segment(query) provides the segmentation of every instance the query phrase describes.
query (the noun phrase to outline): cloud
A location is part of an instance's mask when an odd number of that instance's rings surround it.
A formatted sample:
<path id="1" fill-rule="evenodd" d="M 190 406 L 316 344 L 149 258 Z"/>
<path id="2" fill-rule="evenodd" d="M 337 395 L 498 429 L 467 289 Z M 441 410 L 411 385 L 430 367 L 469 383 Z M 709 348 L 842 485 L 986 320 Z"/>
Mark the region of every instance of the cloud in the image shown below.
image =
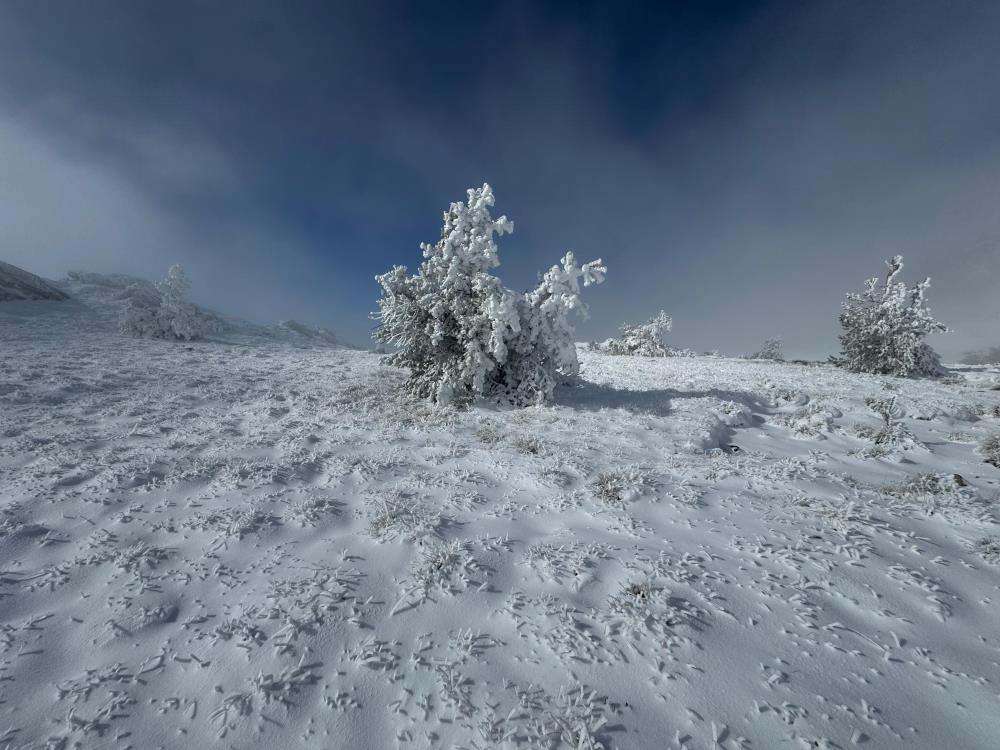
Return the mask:
<path id="1" fill-rule="evenodd" d="M 156 275 L 178 258 L 221 308 L 250 317 L 303 317 L 362 338 L 378 292 L 370 277 L 395 263 L 418 264 L 417 242 L 436 239 L 441 212 L 467 188 L 489 180 L 517 231 L 501 241 L 502 278 L 520 289 L 567 250 L 609 263 L 608 282 L 588 293 L 594 315 L 579 328 L 581 338 L 610 336 L 622 320 L 642 320 L 663 308 L 674 316 L 673 344 L 739 353 L 757 349 L 765 336 L 782 334 L 790 355 L 822 357 L 836 349 L 838 303 L 895 253 L 905 254 L 910 281 L 932 275 L 931 306 L 956 332 L 934 342 L 947 355 L 996 343 L 1000 273 L 1000 132 L 1000 91 L 995 79 L 1000 6 L 919 2 L 904 14 L 890 6 L 844 3 L 799 6 L 777 3 L 722 17 L 704 8 L 630 13 L 581 7 L 557 13 L 521 3 L 456 18 L 449 10 L 401 13 L 375 5 L 344 15 L 301 6 L 289 10 L 264 3 L 248 11 L 260 33 L 231 25 L 227 12 L 205 9 L 195 35 L 182 33 L 183 8 L 157 20 L 136 11 L 118 13 L 112 26 L 41 17 L 0 26 L 0 158 L 11 179 L 0 182 L 1 254 L 19 253 L 34 271 L 79 264 Z"/>
<path id="2" fill-rule="evenodd" d="M 331 298 L 318 297 L 315 249 L 236 194 L 235 170 L 222 153 L 205 144 L 180 143 L 168 133 L 148 131 L 122 134 L 112 152 L 83 147 L 84 139 L 68 137 L 10 117 L 0 116 L 0 227 L 0 258 L 42 275 L 58 279 L 73 269 L 128 273 L 158 279 L 173 262 L 182 263 L 194 279 L 193 297 L 223 311 L 260 322 L 299 316 L 344 330 L 341 306 L 336 303 L 337 279 L 323 283 Z M 191 201 L 216 192 L 225 197 L 211 212 L 191 208 Z M 79 130 L 98 129 L 89 115 Z M 103 133 L 111 132 L 114 123 L 104 123 Z M 364 334 L 356 324 L 351 334 Z"/>

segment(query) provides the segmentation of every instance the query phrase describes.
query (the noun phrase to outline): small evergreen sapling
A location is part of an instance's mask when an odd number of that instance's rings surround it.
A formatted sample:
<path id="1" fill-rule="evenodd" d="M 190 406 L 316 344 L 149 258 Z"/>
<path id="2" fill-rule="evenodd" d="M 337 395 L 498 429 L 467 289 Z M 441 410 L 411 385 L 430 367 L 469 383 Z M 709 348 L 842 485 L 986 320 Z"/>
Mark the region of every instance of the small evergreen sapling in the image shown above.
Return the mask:
<path id="1" fill-rule="evenodd" d="M 157 295 L 152 296 L 136 293 L 130 297 L 120 321 L 120 329 L 125 334 L 139 337 L 190 340 L 198 338 L 219 330 L 218 323 L 207 316 L 194 305 L 184 300 L 190 287 L 190 281 L 180 265 L 171 266 L 165 278 L 155 284 Z"/>
<path id="2" fill-rule="evenodd" d="M 775 361 L 779 362 L 784 361 L 783 352 L 783 343 L 781 337 L 771 337 L 765 339 L 763 344 L 760 350 L 747 356 L 748 359 L 759 359 Z"/>
<path id="3" fill-rule="evenodd" d="M 420 245 L 425 259 L 413 277 L 401 265 L 375 278 L 382 287 L 374 339 L 397 348 L 389 358 L 392 364 L 410 369 L 410 392 L 440 403 L 467 403 L 479 395 L 521 405 L 547 400 L 560 379 L 578 375 L 579 367 L 573 337 L 572 313 L 586 316 L 587 310 L 580 296 L 580 287 L 602 282 L 606 270 L 600 260 L 579 266 L 571 252 L 542 276 L 536 288 L 523 294 L 508 290 L 490 271 L 499 265 L 496 238 L 513 231 L 513 224 L 504 216 L 494 220 L 489 212 L 495 200 L 491 187 L 487 184 L 467 191 L 467 202 L 454 202 L 445 214 L 439 242 Z"/>
<path id="4" fill-rule="evenodd" d="M 887 261 L 888 270 L 884 283 L 880 284 L 878 278 L 870 278 L 863 293 L 849 293 L 841 309 L 840 320 L 843 330 L 840 339 L 842 354 L 832 359 L 835 363 L 857 372 L 903 376 L 936 376 L 943 373 L 939 356 L 922 340 L 931 333 L 948 331 L 946 327 L 934 319 L 925 305 L 925 293 L 930 284 L 929 277 L 912 288 L 895 279 L 903 267 L 902 256 L 898 255 Z"/>
<path id="5" fill-rule="evenodd" d="M 621 333 L 620 337 L 607 340 L 607 351 L 612 354 L 621 355 L 660 357 L 670 356 L 672 352 L 664 340 L 664 336 L 672 329 L 672 318 L 662 310 L 658 314 L 644 323 L 639 325 L 624 323 L 620 326 Z"/>

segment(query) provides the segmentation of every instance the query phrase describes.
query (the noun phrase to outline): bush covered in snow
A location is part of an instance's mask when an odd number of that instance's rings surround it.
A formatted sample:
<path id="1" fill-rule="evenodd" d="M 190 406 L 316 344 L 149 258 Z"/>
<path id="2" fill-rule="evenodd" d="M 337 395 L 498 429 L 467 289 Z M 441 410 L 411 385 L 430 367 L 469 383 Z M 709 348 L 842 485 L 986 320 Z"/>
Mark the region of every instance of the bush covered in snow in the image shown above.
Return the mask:
<path id="1" fill-rule="evenodd" d="M 194 305 L 184 300 L 191 283 L 180 265 L 173 265 L 164 279 L 155 285 L 156 294 L 131 294 L 120 321 L 120 330 L 125 334 L 139 337 L 190 340 L 203 337 L 218 330 L 218 321 L 206 315 Z"/>
<path id="2" fill-rule="evenodd" d="M 783 352 L 783 345 L 780 337 L 766 338 L 760 350 L 749 355 L 747 355 L 747 359 L 759 359 L 777 361 L 779 362 L 784 361 Z"/>
<path id="3" fill-rule="evenodd" d="M 623 323 L 620 329 L 621 333 L 620 337 L 609 339 L 602 348 L 611 354 L 622 355 L 649 356 L 669 356 L 671 351 L 664 341 L 664 337 L 672 328 L 672 318 L 661 310 L 657 315 L 642 324 L 635 324 Z"/>
<path id="4" fill-rule="evenodd" d="M 522 294 L 509 290 L 490 271 L 499 265 L 495 237 L 512 232 L 513 224 L 504 216 L 494 220 L 489 212 L 495 200 L 490 186 L 467 190 L 467 202 L 453 202 L 445 215 L 439 242 L 420 245 L 425 259 L 413 277 L 400 265 L 376 278 L 383 289 L 376 318 L 381 322 L 374 334 L 377 341 L 397 347 L 388 361 L 410 370 L 409 388 L 416 396 L 432 398 L 438 403 L 467 403 L 478 395 L 522 405 L 547 400 L 559 379 L 577 375 L 579 368 L 570 316 L 574 312 L 586 316 L 586 308 L 580 297 L 580 285 L 600 284 L 606 271 L 600 260 L 579 266 L 571 252 L 542 276 L 536 288 Z"/>
<path id="5" fill-rule="evenodd" d="M 933 319 L 925 304 L 924 296 L 930 284 L 929 277 L 912 288 L 895 280 L 903 267 L 902 256 L 898 255 L 887 261 L 888 270 L 884 283 L 880 285 L 877 277 L 868 279 L 864 293 L 848 293 L 839 316 L 843 331 L 840 337 L 842 354 L 832 359 L 835 363 L 857 372 L 903 376 L 935 376 L 943 373 L 939 356 L 923 339 L 931 333 L 948 331 L 945 326 Z"/>

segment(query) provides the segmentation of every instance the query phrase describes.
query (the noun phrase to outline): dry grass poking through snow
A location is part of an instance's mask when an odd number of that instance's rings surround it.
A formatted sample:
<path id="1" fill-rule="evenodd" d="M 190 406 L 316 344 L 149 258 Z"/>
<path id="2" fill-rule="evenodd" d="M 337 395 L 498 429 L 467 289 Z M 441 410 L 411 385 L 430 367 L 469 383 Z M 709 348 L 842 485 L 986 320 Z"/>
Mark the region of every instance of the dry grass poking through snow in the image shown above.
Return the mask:
<path id="1" fill-rule="evenodd" d="M 985 537 L 976 541 L 974 548 L 988 563 L 1000 564 L 1000 537 L 994 536 L 989 537 Z"/>
<path id="2" fill-rule="evenodd" d="M 984 438 L 979 446 L 979 452 L 985 462 L 995 467 L 1000 468 L 1000 433 L 994 433 Z"/>

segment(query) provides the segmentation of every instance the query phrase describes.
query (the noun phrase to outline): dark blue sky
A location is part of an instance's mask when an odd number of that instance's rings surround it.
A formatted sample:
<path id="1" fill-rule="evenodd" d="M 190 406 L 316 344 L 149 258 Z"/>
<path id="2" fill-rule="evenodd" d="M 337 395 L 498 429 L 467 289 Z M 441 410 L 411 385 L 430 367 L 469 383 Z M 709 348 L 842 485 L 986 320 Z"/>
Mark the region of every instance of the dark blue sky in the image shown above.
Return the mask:
<path id="1" fill-rule="evenodd" d="M 584 260 L 603 256 L 609 279 L 589 295 L 594 316 L 580 328 L 581 337 L 607 336 L 624 320 L 647 318 L 662 307 L 675 316 L 674 344 L 741 354 L 769 335 L 784 335 L 789 353 L 819 356 L 834 350 L 839 301 L 895 253 L 905 254 L 909 279 L 932 274 L 931 306 L 957 332 L 935 342 L 946 353 L 1000 341 L 1000 3 L 914 2 L 888 3 L 483 3 L 65 2 L 6 3 L 0 11 L 0 257 L 52 277 L 72 267 L 159 276 L 171 262 L 182 262 L 194 277 L 196 299 L 258 321 L 292 317 L 323 324 L 362 342 L 379 292 L 372 277 L 395 263 L 419 264 L 418 242 L 436 240 L 442 210 L 467 188 L 489 180 L 516 233 L 501 241 L 501 276 L 509 286 L 522 288 L 569 248 Z"/>

